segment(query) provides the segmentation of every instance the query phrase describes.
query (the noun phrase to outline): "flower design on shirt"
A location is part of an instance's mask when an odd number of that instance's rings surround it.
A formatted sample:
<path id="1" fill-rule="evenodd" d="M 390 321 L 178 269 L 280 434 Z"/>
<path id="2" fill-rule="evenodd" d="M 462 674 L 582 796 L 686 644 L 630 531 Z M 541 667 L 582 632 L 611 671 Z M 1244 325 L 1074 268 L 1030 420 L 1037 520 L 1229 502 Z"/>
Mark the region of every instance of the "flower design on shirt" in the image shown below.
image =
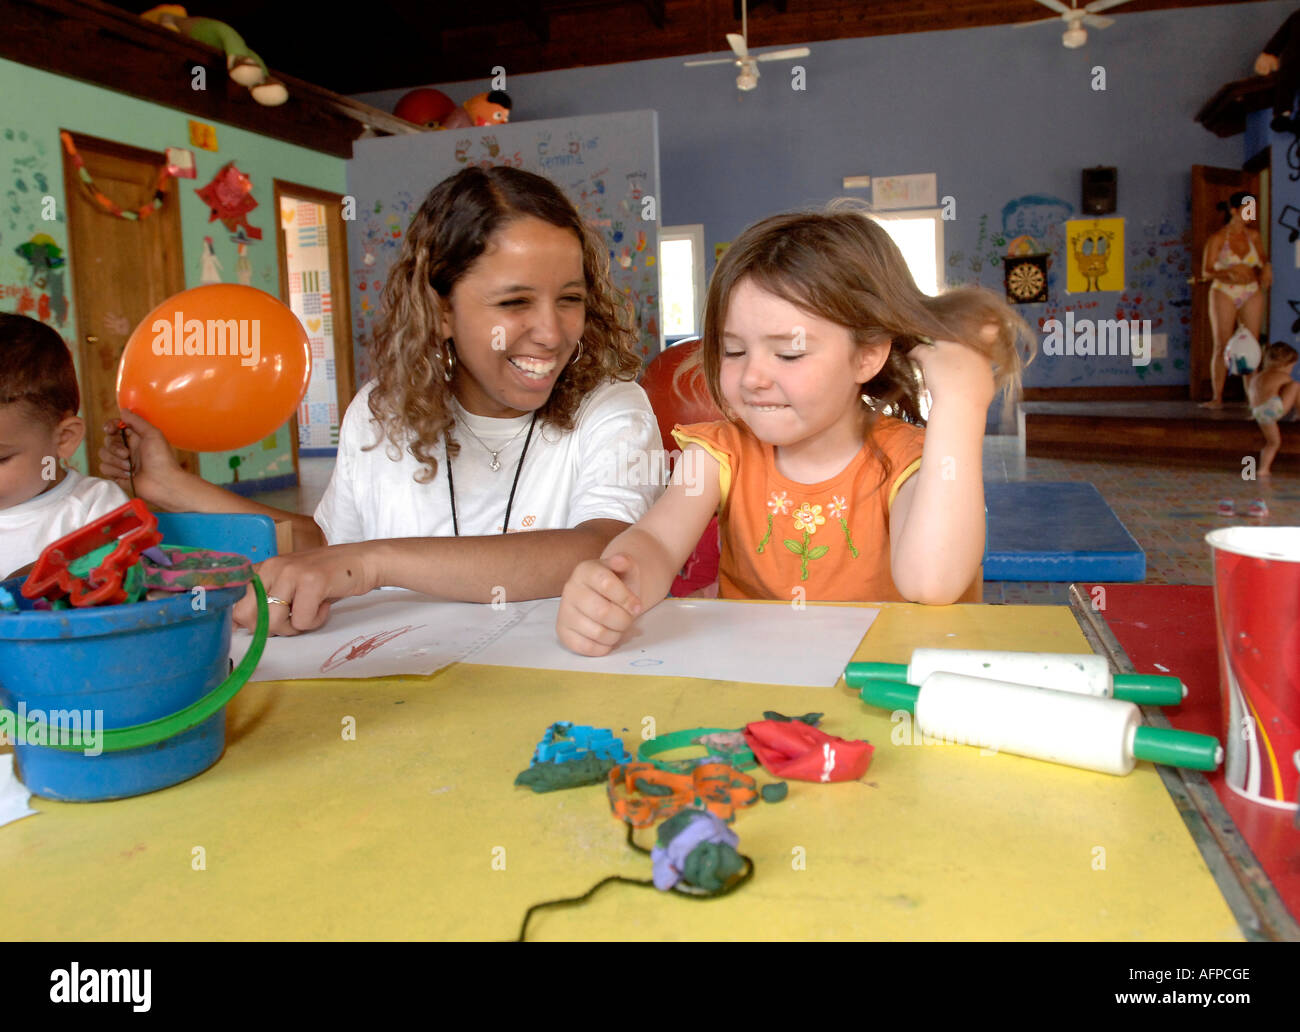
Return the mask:
<path id="1" fill-rule="evenodd" d="M 847 522 L 848 508 L 845 498 L 840 496 L 832 496 L 832 500 L 828 508 L 829 515 L 839 521 L 851 554 L 856 559 L 860 553 L 853 543 Z"/>
<path id="2" fill-rule="evenodd" d="M 767 504 L 769 511 L 766 532 L 756 548 L 757 553 L 763 554 L 772 533 L 774 516 L 788 514 L 792 502 L 786 491 L 777 492 L 773 491 Z"/>
<path id="3" fill-rule="evenodd" d="M 809 534 L 815 533 L 818 525 L 825 524 L 825 518 L 822 514 L 822 506 L 805 502 L 794 512 L 793 517 L 796 530 L 805 531 Z"/>

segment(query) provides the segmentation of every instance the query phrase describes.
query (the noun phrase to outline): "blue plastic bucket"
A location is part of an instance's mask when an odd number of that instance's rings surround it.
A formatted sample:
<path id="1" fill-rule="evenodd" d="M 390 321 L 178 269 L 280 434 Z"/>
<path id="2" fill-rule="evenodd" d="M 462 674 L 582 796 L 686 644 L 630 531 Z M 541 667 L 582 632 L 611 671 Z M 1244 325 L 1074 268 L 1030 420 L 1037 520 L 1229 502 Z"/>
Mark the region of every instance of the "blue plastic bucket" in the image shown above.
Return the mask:
<path id="1" fill-rule="evenodd" d="M 231 608 L 246 591 L 242 587 L 207 590 L 204 607 L 196 612 L 189 592 L 164 600 L 90 608 L 0 614 L 0 707 L 44 720 L 51 736 L 79 721 L 85 731 L 131 727 L 176 714 L 214 690 L 226 679 L 232 627 Z M 208 769 L 221 757 L 225 742 L 225 705 L 192 728 L 148 746 L 96 753 L 94 748 L 72 751 L 15 741 L 15 756 L 19 777 L 33 794 L 65 801 L 98 801 L 134 796 L 177 784 Z M 18 598 L 22 578 L 0 584 Z"/>

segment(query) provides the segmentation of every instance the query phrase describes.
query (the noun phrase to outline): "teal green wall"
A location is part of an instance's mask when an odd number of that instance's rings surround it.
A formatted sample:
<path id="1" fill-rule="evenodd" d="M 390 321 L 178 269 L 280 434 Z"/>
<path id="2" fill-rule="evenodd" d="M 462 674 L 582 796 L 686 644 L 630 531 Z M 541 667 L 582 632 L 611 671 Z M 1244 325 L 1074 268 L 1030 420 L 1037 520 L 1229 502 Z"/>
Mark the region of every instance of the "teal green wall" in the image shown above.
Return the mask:
<path id="1" fill-rule="evenodd" d="M 193 191 L 207 184 L 220 167 L 232 159 L 253 181 L 253 197 L 260 205 L 249 214 L 249 223 L 263 231 L 263 239 L 248 246 L 253 272 L 252 285 L 279 296 L 276 223 L 272 179 L 278 179 L 344 194 L 346 161 L 215 122 L 218 151 L 203 151 L 189 144 L 189 114 L 0 59 L 0 311 L 17 311 L 20 287 L 30 282 L 32 268 L 14 249 L 38 234 L 48 234 L 67 256 L 68 243 L 59 132 L 60 128 L 158 152 L 169 146 L 189 149 L 195 154 L 197 178 L 178 180 L 186 287 L 199 286 L 203 236 L 212 235 L 224 282 L 236 283 L 237 249 L 221 222 L 208 223 L 209 208 Z M 213 453 L 200 456 L 203 477 L 219 484 L 233 480 L 229 462 L 232 454 L 240 455 L 239 478 L 242 482 L 293 473 L 289 424 L 264 441 L 235 453 Z M 66 321 L 58 323 L 53 312 L 46 320 L 62 334 L 76 356 L 77 331 L 73 284 L 77 272 L 74 258 L 65 267 L 64 289 L 69 305 Z M 42 220 L 42 197 L 55 197 L 56 220 Z M 91 456 L 99 449 L 97 428 L 87 428 Z M 87 448 L 83 446 L 72 463 L 85 472 Z"/>

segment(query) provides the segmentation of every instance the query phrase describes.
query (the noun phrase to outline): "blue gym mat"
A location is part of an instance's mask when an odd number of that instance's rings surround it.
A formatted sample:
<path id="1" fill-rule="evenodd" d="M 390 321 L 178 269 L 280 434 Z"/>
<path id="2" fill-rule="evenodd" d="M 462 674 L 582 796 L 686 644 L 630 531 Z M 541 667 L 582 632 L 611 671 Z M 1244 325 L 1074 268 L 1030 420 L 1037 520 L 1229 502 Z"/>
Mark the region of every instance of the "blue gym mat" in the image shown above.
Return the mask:
<path id="1" fill-rule="evenodd" d="M 983 576 L 987 581 L 1108 582 L 1142 582 L 1145 577 L 1145 554 L 1092 484 L 1075 482 L 986 482 L 987 548 Z"/>

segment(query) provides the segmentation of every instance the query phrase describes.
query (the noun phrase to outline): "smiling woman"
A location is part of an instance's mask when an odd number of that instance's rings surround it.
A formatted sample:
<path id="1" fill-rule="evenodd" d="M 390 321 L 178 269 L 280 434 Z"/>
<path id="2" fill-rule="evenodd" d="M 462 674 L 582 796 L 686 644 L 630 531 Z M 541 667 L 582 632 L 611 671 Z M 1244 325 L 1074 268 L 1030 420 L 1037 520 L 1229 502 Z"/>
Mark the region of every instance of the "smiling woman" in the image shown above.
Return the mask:
<path id="1" fill-rule="evenodd" d="M 297 542 L 329 545 L 266 561 L 259 570 L 272 600 L 272 631 L 292 634 L 324 624 L 332 601 L 383 586 L 397 586 L 464 601 L 513 601 L 558 595 L 570 571 L 647 511 L 662 487 L 636 471 L 658 466 L 645 457 L 659 448 L 657 426 L 645 393 L 632 380 L 640 366 L 629 315 L 609 282 L 607 252 L 555 185 L 541 176 L 510 168 L 469 168 L 437 185 L 420 207 L 384 291 L 384 311 L 372 343 L 376 378 L 356 395 L 343 420 L 335 469 L 313 520 L 242 499 L 179 470 L 158 431 L 127 413 L 138 493 L 163 507 L 214 512 L 259 512 L 294 521 Z M 126 450 L 109 435 L 99 455 L 104 474 L 123 481 L 128 475 Z M 250 624 L 255 614 L 249 598 L 235 612 L 236 622 Z"/>

